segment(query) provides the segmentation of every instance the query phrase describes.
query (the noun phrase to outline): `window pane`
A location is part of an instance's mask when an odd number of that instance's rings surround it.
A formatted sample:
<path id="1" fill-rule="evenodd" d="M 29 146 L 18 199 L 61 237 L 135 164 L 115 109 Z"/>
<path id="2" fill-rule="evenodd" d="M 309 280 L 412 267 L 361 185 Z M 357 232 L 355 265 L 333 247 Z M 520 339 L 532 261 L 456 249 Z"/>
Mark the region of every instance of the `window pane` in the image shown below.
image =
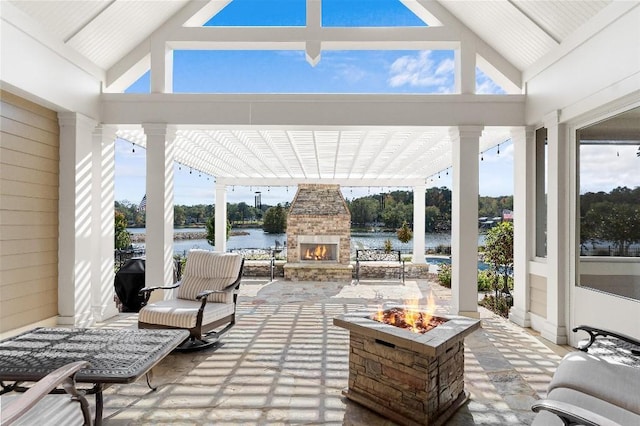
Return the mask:
<path id="1" fill-rule="evenodd" d="M 615 294 L 640 300 L 640 275 L 637 270 L 640 259 L 640 172 L 640 108 L 639 108 L 579 130 L 576 137 L 579 142 L 578 162 L 579 178 L 579 240 L 580 256 L 579 285 L 590 287 Z"/>
<path id="2" fill-rule="evenodd" d="M 547 133 L 545 128 L 541 128 L 536 131 L 536 242 L 535 253 L 537 257 L 547 257 L 547 164 L 547 142 L 546 144 Z"/>

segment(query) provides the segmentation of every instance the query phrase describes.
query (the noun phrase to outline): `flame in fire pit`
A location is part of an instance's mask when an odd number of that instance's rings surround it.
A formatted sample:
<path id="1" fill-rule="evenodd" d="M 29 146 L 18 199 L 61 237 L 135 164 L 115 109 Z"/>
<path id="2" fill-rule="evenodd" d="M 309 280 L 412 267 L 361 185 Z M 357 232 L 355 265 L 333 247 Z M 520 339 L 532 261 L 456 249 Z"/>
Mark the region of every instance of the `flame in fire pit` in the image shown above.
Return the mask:
<path id="1" fill-rule="evenodd" d="M 403 307 L 396 307 L 386 310 L 380 309 L 372 317 L 373 320 L 398 327 L 407 329 L 416 333 L 425 333 L 430 330 L 447 321 L 446 319 L 434 316 L 436 305 L 432 294 L 427 298 L 427 307 L 419 307 L 419 300 L 406 300 Z"/>

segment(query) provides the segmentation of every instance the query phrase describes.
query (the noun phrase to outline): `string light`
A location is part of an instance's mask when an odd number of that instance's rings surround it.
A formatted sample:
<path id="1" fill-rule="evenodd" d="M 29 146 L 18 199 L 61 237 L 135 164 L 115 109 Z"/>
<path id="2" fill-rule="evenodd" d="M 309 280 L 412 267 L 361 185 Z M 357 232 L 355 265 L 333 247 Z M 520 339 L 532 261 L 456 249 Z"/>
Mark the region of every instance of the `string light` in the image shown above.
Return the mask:
<path id="1" fill-rule="evenodd" d="M 500 153 L 500 144 L 498 144 L 497 149 L 497 155 L 501 154 Z"/>
<path id="2" fill-rule="evenodd" d="M 135 145 L 136 144 L 132 143 L 132 153 L 135 153 Z"/>
<path id="3" fill-rule="evenodd" d="M 481 156 L 481 161 L 484 161 L 483 153 L 484 154 L 482 151 Z"/>
<path id="4" fill-rule="evenodd" d="M 189 174 L 192 174 L 192 168 L 190 168 Z"/>

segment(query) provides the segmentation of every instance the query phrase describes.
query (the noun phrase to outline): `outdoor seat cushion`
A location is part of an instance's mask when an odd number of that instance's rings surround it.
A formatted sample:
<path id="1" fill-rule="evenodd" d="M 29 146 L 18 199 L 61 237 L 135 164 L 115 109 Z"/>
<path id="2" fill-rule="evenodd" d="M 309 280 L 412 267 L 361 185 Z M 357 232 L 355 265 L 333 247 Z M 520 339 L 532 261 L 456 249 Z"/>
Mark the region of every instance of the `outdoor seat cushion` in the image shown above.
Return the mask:
<path id="1" fill-rule="evenodd" d="M 637 414 L 603 400 L 601 398 L 592 396 L 574 389 L 566 388 L 556 388 L 548 393 L 547 399 L 568 403 L 580 407 L 607 418 L 621 425 L 640 425 L 640 415 Z M 559 417 L 546 411 L 541 411 L 535 417 L 532 426 L 562 426 L 563 424 Z M 603 393 L 608 392 L 611 388 L 603 387 L 602 389 Z"/>
<path id="2" fill-rule="evenodd" d="M 558 367 L 548 388 L 549 393 L 557 389 L 567 388 L 576 390 L 640 415 L 640 368 L 633 367 L 607 361 L 602 358 L 577 350 L 566 355 Z M 587 409 L 590 405 L 582 405 Z"/>
<path id="3" fill-rule="evenodd" d="M 70 395 L 65 394 L 61 395 L 46 395 L 30 410 L 11 425 L 14 426 L 30 426 L 37 425 L 41 426 L 78 425 L 83 425 L 83 417 L 79 402 L 72 400 Z M 0 396 L 0 414 L 2 411 L 2 407 L 23 395 L 14 391 Z M 91 404 L 90 409 L 94 408 Z M 94 416 L 93 411 L 90 415 Z"/>
<path id="4" fill-rule="evenodd" d="M 189 329 L 196 326 L 197 313 L 201 305 L 200 301 L 180 299 L 172 299 L 155 302 L 142 308 L 139 314 L 139 322 L 162 325 L 172 327 Z M 211 323 L 234 313 L 236 306 L 232 303 L 214 303 L 208 302 L 205 306 L 202 324 L 205 325 Z"/>
<path id="5" fill-rule="evenodd" d="M 195 300 L 198 294 L 207 290 L 221 290 L 230 285 L 238 279 L 242 262 L 242 256 L 235 253 L 217 253 L 206 250 L 191 250 L 188 255 L 185 269 L 177 295 L 179 299 Z M 229 292 L 227 293 L 217 293 L 211 294 L 208 298 L 209 302 L 233 303 L 233 294 Z"/>

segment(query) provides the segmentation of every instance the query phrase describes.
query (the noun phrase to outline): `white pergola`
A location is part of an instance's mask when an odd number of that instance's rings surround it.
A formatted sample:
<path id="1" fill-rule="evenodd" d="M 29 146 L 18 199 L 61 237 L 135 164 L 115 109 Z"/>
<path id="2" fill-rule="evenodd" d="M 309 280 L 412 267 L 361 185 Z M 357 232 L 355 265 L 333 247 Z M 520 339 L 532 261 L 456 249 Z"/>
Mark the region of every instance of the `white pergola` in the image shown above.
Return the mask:
<path id="1" fill-rule="evenodd" d="M 576 276 L 571 242 L 576 230 L 570 195 L 575 197 L 574 149 L 570 148 L 575 128 L 639 103 L 637 45 L 639 9 L 637 1 L 592 0 L 582 2 L 399 0 L 428 25 L 421 27 L 340 28 L 322 26 L 322 0 L 306 0 L 306 26 L 296 27 L 202 27 L 232 0 L 180 0 L 157 2 L 115 0 L 111 1 L 45 2 L 7 1 L 2 4 L 2 87 L 58 111 L 60 122 L 60 212 L 59 283 L 60 294 L 92 293 L 92 298 L 60 298 L 60 322 L 81 324 L 113 314 L 107 303 L 113 287 L 106 267 L 113 255 L 113 145 L 116 136 L 147 148 L 147 282 L 157 285 L 172 280 L 173 208 L 173 165 L 175 161 L 215 177 L 217 212 L 226 212 L 226 189 L 232 185 L 295 185 L 308 182 L 337 183 L 346 186 L 406 186 L 414 188 L 414 233 L 424 235 L 424 196 L 427 178 L 449 168 L 453 176 L 452 249 L 453 313 L 477 317 L 477 214 L 479 153 L 509 139 L 514 143 L 514 192 L 516 233 L 515 298 L 512 321 L 541 330 L 543 337 L 560 344 L 568 340 L 567 327 L 592 314 L 576 318 L 568 307 L 581 295 L 568 284 Z M 455 92 L 447 95 L 260 94 L 185 94 L 173 93 L 173 54 L 174 50 L 303 50 L 311 67 L 321 61 L 323 50 L 453 50 L 455 58 Z M 548 148 L 547 205 L 536 200 L 536 128 L 545 128 Z M 506 95 L 476 95 L 476 67 L 505 89 Z M 536 283 L 544 276 L 546 305 L 544 315 L 531 313 L 532 283 Z M 150 94 L 128 94 L 123 91 L 150 69 Z M 536 229 L 544 226 L 546 235 L 547 257 L 535 258 Z M 615 321 L 616 329 L 639 335 L 639 326 Z M 216 236 L 224 236 L 224 214 L 216 214 Z M 536 209 L 547 208 L 547 224 L 536 223 Z M 424 240 L 414 239 L 414 253 L 424 252 Z M 619 63 L 618 67 L 602 70 L 593 63 Z M 620 308 L 619 300 L 595 302 Z M 226 250 L 223 238 L 215 244 L 217 250 Z M 42 69 L 52 70 L 43 85 Z"/>

